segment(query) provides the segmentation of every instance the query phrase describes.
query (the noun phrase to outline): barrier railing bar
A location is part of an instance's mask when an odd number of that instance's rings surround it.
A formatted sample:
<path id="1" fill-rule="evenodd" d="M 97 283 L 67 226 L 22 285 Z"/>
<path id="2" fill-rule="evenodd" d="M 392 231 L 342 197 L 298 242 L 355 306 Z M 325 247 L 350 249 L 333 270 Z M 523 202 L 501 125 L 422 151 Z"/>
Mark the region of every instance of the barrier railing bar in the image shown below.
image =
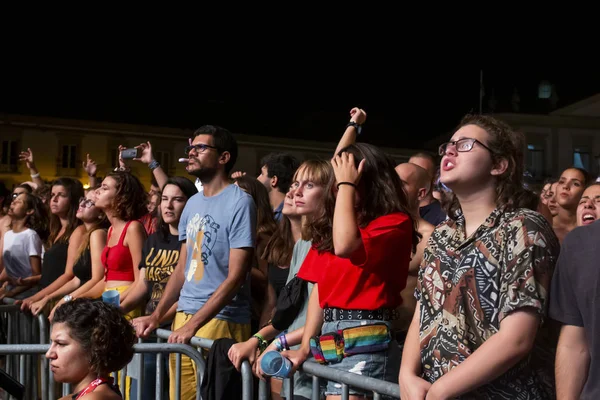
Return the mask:
<path id="1" fill-rule="evenodd" d="M 320 378 L 317 376 L 313 376 L 312 379 L 312 395 L 311 399 L 314 400 L 319 400 L 320 398 Z"/>
<path id="2" fill-rule="evenodd" d="M 162 360 L 163 354 L 158 352 L 156 359 L 156 366 L 157 372 L 156 376 L 157 380 L 156 384 L 155 397 L 158 400 L 163 400 L 163 391 L 162 387 L 164 370 L 163 372 L 163 364 Z M 163 339 L 157 338 L 157 343 L 161 344 Z"/>
<path id="3" fill-rule="evenodd" d="M 242 400 L 252 400 L 253 394 L 253 381 L 251 367 L 249 362 L 243 362 L 241 366 L 242 384 Z"/>
<path id="4" fill-rule="evenodd" d="M 369 377 L 359 376 L 353 373 L 337 370 L 317 363 L 313 361 L 305 361 L 302 367 L 303 371 L 314 376 L 316 375 L 322 378 L 359 388 L 365 390 L 391 396 L 396 398 L 400 398 L 400 390 L 399 385 L 394 383 L 375 379 Z"/>
<path id="5" fill-rule="evenodd" d="M 181 398 L 181 356 L 182 355 L 179 354 L 175 355 L 175 367 L 176 371 L 175 384 L 175 399 L 178 400 Z"/>

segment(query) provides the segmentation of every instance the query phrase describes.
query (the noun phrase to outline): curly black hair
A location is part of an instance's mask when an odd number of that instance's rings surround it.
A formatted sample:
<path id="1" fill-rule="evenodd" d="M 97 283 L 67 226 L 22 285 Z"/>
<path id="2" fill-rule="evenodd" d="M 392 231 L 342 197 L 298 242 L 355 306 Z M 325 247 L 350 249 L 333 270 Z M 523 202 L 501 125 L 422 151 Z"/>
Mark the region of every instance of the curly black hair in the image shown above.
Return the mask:
<path id="1" fill-rule="evenodd" d="M 121 369 L 130 362 L 133 357 L 134 351 L 133 346 L 136 341 L 135 333 L 130 323 L 120 311 L 115 307 L 99 300 L 80 298 L 63 304 L 56 310 L 53 320 L 53 324 L 64 323 L 70 330 L 71 337 L 78 341 L 90 357 L 90 363 L 96 373 L 101 374 L 107 374 Z"/>

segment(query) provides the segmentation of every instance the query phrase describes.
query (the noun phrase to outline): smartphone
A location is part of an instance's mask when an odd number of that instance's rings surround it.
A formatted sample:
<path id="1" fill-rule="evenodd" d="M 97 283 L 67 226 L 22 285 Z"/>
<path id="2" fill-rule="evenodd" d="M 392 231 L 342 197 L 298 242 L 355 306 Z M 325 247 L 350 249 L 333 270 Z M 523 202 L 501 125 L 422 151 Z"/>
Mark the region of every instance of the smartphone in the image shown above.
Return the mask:
<path id="1" fill-rule="evenodd" d="M 129 159 L 138 158 L 141 156 L 139 148 L 128 148 L 121 151 L 121 158 L 124 159 Z"/>

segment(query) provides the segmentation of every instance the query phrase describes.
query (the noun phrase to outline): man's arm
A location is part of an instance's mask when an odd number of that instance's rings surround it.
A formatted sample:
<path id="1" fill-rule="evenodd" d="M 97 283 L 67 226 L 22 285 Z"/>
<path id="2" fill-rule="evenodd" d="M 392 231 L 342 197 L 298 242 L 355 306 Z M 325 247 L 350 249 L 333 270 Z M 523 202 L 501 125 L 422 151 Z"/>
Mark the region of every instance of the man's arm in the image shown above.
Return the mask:
<path id="1" fill-rule="evenodd" d="M 590 362 L 591 358 L 586 339 L 584 328 L 582 327 L 570 325 L 564 325 L 561 330 L 556 353 L 555 372 L 557 398 L 566 400 L 575 399 L 579 399 L 583 388 L 588 376 Z"/>
<path id="2" fill-rule="evenodd" d="M 195 334 L 199 329 L 213 318 L 228 304 L 238 292 L 241 286 L 245 283 L 251 259 L 254 252 L 254 248 L 241 248 L 237 249 L 230 249 L 229 264 L 229 272 L 227 278 L 219 286 L 208 300 L 183 327 L 173 332 L 169 338 L 169 343 L 187 343 Z"/>

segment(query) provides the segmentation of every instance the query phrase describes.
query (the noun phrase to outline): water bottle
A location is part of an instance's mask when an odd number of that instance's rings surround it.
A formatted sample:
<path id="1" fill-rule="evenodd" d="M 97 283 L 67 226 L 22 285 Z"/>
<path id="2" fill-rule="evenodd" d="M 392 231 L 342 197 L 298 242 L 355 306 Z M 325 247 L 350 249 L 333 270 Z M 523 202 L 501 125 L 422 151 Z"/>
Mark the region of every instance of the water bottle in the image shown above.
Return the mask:
<path id="1" fill-rule="evenodd" d="M 277 351 L 273 350 L 268 352 L 263 355 L 261 362 L 261 367 L 263 371 L 266 375 L 279 377 L 284 378 L 288 377 L 292 369 L 292 362 L 288 359 L 284 357 Z"/>

